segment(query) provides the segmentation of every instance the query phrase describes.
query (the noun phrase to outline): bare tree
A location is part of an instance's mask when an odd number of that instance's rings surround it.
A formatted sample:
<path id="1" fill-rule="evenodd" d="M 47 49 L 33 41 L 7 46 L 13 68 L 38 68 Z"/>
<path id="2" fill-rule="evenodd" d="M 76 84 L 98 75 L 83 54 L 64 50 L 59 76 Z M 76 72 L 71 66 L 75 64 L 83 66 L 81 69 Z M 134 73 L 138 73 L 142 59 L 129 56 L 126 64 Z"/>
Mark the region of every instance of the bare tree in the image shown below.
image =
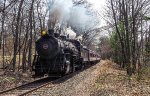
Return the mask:
<path id="1" fill-rule="evenodd" d="M 32 0 L 30 7 L 29 16 L 29 20 L 30 30 L 30 34 L 29 45 L 29 49 L 28 62 L 29 63 L 28 67 L 31 68 L 31 64 L 32 56 L 32 43 L 33 37 L 32 35 L 33 31 L 32 33 L 33 27 L 33 23 L 32 25 L 33 21 L 32 23 L 33 19 L 32 21 L 33 15 L 33 10 L 34 12 L 33 8 L 34 2 L 36 0 Z"/>
<path id="2" fill-rule="evenodd" d="M 141 27 L 139 26 L 144 26 L 141 22 L 142 18 L 148 13 L 149 5 L 150 1 L 148 0 L 128 0 L 116 0 L 118 1 L 109 0 L 110 7 L 114 22 L 116 32 L 119 39 L 119 43 L 121 47 L 120 49 L 122 54 L 122 60 L 123 66 L 127 66 L 127 73 L 130 75 L 135 72 L 136 68 L 136 65 L 139 58 L 138 58 L 140 55 L 140 51 L 142 51 L 137 49 L 140 47 L 142 46 L 140 45 L 139 44 L 139 31 Z M 143 34 L 142 37 L 140 38 L 143 38 Z"/>
<path id="3" fill-rule="evenodd" d="M 21 0 L 20 4 L 19 5 L 18 14 L 16 20 L 17 20 L 16 24 L 15 35 L 14 50 L 13 59 L 13 69 L 15 72 L 16 59 L 17 52 L 18 46 L 18 38 L 19 30 L 20 20 L 21 10 L 24 0 Z"/>

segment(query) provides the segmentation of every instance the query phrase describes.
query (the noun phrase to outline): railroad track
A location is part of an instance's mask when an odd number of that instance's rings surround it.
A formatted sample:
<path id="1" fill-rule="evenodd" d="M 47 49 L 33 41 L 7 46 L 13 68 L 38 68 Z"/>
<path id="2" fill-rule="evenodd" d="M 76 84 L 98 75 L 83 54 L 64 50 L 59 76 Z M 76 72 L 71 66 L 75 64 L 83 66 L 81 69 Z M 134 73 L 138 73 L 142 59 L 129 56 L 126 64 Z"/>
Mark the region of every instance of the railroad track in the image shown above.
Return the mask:
<path id="1" fill-rule="evenodd" d="M 0 96 L 25 96 L 30 94 L 40 89 L 41 88 L 45 87 L 47 89 L 55 86 L 55 84 L 61 83 L 77 74 L 80 73 L 80 72 L 85 70 L 89 68 L 90 67 L 86 67 L 84 70 L 80 70 L 75 72 L 75 73 L 70 74 L 60 78 L 48 78 L 50 77 L 44 78 L 37 80 L 34 81 L 20 86 L 13 88 L 0 92 Z"/>
<path id="2" fill-rule="evenodd" d="M 39 79 L 29 83 L 22 85 L 21 85 L 17 87 L 12 88 L 4 91 L 0 92 L 0 96 L 23 96 L 28 94 L 36 90 L 48 85 L 52 84 L 52 80 L 53 81 L 57 78 L 51 78 L 47 77 L 45 78 Z"/>
<path id="3" fill-rule="evenodd" d="M 39 89 L 44 87 L 47 88 L 47 89 L 52 87 L 56 85 L 54 84 L 57 84 L 63 82 L 69 78 L 70 78 L 76 74 L 80 72 L 78 70 L 77 72 L 70 74 L 60 78 L 49 78 L 51 77 L 44 78 L 37 80 L 34 81 L 20 86 L 13 88 L 0 92 L 0 96 L 25 96 L 31 94 L 29 93 L 33 93 L 33 92 L 38 90 Z"/>

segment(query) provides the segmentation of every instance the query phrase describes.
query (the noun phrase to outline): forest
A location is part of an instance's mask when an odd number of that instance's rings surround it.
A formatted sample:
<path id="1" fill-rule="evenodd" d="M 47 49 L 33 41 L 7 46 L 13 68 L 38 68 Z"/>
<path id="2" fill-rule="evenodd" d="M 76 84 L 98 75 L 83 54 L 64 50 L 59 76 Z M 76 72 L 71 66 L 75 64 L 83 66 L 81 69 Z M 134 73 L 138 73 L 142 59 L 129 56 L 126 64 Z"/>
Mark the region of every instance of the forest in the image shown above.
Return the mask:
<path id="1" fill-rule="evenodd" d="M 102 59 L 109 59 L 116 63 L 120 65 L 120 67 L 126 70 L 128 76 L 132 76 L 134 74 L 138 74 L 140 77 L 144 69 L 148 73 L 150 69 L 150 0 L 106 0 L 106 5 L 103 11 L 95 11 L 92 7 L 93 5 L 85 0 L 64 0 L 69 3 L 62 3 L 63 0 L 61 0 L 58 3 L 57 0 L 0 0 L 0 69 L 1 72 L 16 72 L 20 71 L 24 73 L 28 71 L 31 72 L 31 68 L 34 56 L 36 53 L 35 48 L 35 44 L 36 40 L 40 37 L 40 33 L 42 30 L 55 29 L 55 31 L 61 30 L 63 32 L 70 26 L 73 31 L 78 35 L 76 36 L 82 36 L 81 43 L 87 46 L 91 49 L 96 50 L 100 54 Z M 103 26 L 99 26 L 101 22 L 100 18 L 106 22 Z M 59 6 L 58 8 L 54 5 L 58 4 Z M 68 8 L 63 8 L 64 4 Z M 81 12 L 77 13 L 79 9 Z M 80 14 L 82 13 L 88 12 L 85 14 Z"/>

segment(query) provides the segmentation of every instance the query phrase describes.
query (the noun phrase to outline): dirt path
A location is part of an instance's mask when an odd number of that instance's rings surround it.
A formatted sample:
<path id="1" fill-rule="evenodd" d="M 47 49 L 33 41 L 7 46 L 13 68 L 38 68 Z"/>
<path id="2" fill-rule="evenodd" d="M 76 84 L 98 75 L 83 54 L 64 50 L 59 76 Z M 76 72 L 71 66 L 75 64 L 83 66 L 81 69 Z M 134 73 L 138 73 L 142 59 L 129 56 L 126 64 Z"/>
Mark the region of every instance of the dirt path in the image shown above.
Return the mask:
<path id="1" fill-rule="evenodd" d="M 78 84 L 75 88 L 74 93 L 73 91 L 73 96 L 89 96 L 91 92 L 91 91 L 94 87 L 94 83 L 97 79 L 99 77 L 100 71 L 101 66 L 104 66 L 104 61 L 102 61 L 98 64 L 97 64 L 95 69 L 89 74 L 88 73 L 88 77 L 87 75 L 86 78 Z"/>

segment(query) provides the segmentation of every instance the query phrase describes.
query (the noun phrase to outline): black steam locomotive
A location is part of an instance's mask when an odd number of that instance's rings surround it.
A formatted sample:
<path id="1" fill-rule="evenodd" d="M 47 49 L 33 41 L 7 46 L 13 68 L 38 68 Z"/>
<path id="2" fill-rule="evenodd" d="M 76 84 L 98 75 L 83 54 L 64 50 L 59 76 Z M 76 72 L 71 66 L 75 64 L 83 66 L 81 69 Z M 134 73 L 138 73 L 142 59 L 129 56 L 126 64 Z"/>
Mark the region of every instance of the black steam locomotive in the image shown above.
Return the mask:
<path id="1" fill-rule="evenodd" d="M 86 64 L 97 62 L 100 60 L 100 56 L 94 52 L 82 46 L 82 44 L 78 41 L 73 39 L 69 39 L 65 37 L 67 36 L 58 36 L 60 35 L 56 33 L 55 34 L 53 30 L 49 30 L 49 34 L 48 34 L 45 32 L 43 32 L 41 38 L 37 40 L 35 44 L 38 55 L 35 55 L 32 67 L 32 71 L 34 72 L 34 76 L 42 76 L 46 74 L 50 75 L 48 76 L 54 75 L 58 75 L 62 76 L 66 74 L 72 73 L 76 70 L 79 69 L 83 69 Z"/>

